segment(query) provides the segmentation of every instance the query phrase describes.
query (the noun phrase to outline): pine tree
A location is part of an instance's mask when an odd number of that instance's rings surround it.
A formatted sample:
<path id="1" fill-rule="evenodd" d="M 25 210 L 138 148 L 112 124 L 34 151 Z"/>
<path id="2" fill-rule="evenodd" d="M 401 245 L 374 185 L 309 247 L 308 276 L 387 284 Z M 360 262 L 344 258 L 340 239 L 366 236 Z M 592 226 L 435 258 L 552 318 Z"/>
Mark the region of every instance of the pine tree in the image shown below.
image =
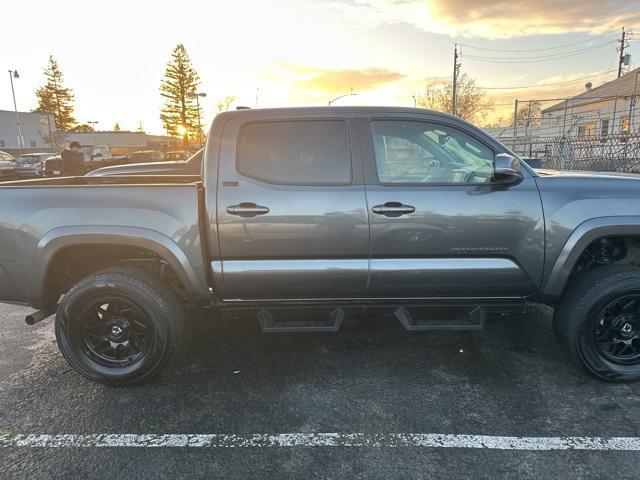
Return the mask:
<path id="1" fill-rule="evenodd" d="M 200 133 L 198 123 L 198 110 L 196 100 L 188 94 L 196 91 L 200 81 L 199 75 L 192 65 L 184 45 L 178 44 L 173 50 L 170 60 L 167 64 L 164 77 L 161 84 L 161 95 L 165 101 L 161 111 L 160 118 L 167 133 L 174 136 L 182 136 L 184 144 L 188 144 L 189 137 L 197 138 Z"/>
<path id="2" fill-rule="evenodd" d="M 121 128 L 119 122 L 117 122 L 114 124 L 113 131 L 116 132 L 120 132 L 121 130 Z"/>
<path id="3" fill-rule="evenodd" d="M 35 91 L 38 101 L 38 105 L 34 111 L 53 113 L 54 117 L 54 123 L 57 130 L 62 131 L 70 131 L 77 122 L 73 115 L 74 105 L 73 107 L 74 96 L 72 90 L 64 86 L 63 79 L 63 75 L 56 60 L 50 55 L 47 66 L 44 70 L 44 74 L 46 78 L 46 83 Z"/>

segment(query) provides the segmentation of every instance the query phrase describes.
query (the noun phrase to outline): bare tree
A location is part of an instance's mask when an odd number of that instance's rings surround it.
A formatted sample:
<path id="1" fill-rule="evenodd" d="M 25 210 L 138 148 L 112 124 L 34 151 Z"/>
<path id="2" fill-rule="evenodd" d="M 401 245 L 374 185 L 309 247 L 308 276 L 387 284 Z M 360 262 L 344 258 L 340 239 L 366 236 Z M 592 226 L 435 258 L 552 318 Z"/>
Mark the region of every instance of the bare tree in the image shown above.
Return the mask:
<path id="1" fill-rule="evenodd" d="M 485 119 L 494 106 L 494 103 L 492 99 L 487 98 L 485 91 L 476 85 L 475 80 L 464 73 L 458 78 L 457 85 L 456 112 L 457 116 L 468 121 L 477 122 Z M 432 85 L 427 85 L 422 93 L 416 96 L 416 102 L 418 106 L 425 108 L 451 113 L 452 109 L 452 96 L 453 88 L 451 79 L 441 83 Z"/>
<path id="2" fill-rule="evenodd" d="M 234 102 L 236 97 L 233 95 L 228 95 L 222 99 L 217 102 L 216 107 L 217 113 L 222 113 L 220 112 L 228 111 L 232 103 Z"/>
<path id="3" fill-rule="evenodd" d="M 536 100 L 531 100 L 521 107 L 519 102 L 518 106 L 516 120 L 516 125 L 519 127 L 524 127 L 539 126 L 541 123 L 542 114 L 541 109 L 541 102 Z M 511 124 L 513 124 L 513 114 L 511 120 Z"/>

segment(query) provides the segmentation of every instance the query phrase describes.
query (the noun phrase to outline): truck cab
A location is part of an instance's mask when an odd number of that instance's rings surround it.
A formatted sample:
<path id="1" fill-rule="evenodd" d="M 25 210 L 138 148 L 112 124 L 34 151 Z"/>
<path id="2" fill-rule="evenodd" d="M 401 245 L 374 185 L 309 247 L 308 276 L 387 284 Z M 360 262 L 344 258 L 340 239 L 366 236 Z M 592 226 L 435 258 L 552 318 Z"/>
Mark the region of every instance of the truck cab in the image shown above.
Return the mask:
<path id="1" fill-rule="evenodd" d="M 520 299 L 535 292 L 541 283 L 544 249 L 544 226 L 542 205 L 533 174 L 524 166 L 515 179 L 494 177 L 494 157 L 508 150 L 459 119 L 439 114 L 408 114 L 403 110 L 375 109 L 354 111 L 353 115 L 338 114 L 333 110 L 286 110 L 277 113 L 257 110 L 231 114 L 221 120 L 219 164 L 214 157 L 216 150 L 206 149 L 205 199 L 210 218 L 209 248 L 220 253 L 210 264 L 224 298 L 243 300 L 297 298 L 347 298 L 383 302 L 401 298 L 420 299 L 437 298 Z M 213 185 L 210 168 L 218 168 L 217 184 Z"/>

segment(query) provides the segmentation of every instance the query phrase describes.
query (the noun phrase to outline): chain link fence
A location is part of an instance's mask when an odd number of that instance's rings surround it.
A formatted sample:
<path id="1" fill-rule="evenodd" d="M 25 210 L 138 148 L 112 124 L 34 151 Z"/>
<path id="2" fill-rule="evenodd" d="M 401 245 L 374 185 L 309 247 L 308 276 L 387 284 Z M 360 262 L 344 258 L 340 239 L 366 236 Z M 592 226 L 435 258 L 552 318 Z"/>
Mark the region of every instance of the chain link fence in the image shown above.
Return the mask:
<path id="1" fill-rule="evenodd" d="M 534 136 L 516 138 L 504 143 L 522 157 L 541 159 L 543 168 L 566 170 L 606 171 L 640 173 L 640 133 L 599 136 L 534 137 Z"/>
<path id="2" fill-rule="evenodd" d="M 640 108 L 636 108 L 636 101 L 639 95 L 634 90 L 633 94 L 622 96 L 591 96 L 587 98 L 516 100 L 510 126 L 488 128 L 487 131 L 522 157 L 540 159 L 543 168 L 570 170 L 609 171 L 640 173 Z"/>

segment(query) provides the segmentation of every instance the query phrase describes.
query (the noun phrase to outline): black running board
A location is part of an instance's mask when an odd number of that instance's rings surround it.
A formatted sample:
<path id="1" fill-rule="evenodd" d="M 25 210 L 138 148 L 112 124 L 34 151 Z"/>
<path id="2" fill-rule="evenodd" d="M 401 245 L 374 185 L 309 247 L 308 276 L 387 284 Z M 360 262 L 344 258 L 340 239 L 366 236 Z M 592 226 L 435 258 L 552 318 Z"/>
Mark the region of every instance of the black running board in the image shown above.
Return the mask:
<path id="1" fill-rule="evenodd" d="M 470 309 L 454 309 L 449 311 L 442 309 L 437 309 L 433 308 L 416 311 L 410 311 L 403 307 L 399 307 L 394 311 L 394 315 L 408 331 L 441 331 L 445 330 L 462 331 L 474 331 L 483 330 L 486 322 L 486 314 L 485 309 L 481 307 L 477 307 Z"/>
<path id="2" fill-rule="evenodd" d="M 280 309 L 273 313 L 264 309 L 258 312 L 257 316 L 261 330 L 265 333 L 299 333 L 338 332 L 346 314 L 342 308 L 335 308 L 328 313 L 324 312 L 313 312 L 296 309 Z M 307 320 L 299 320 L 295 318 L 290 318 L 292 313 L 301 317 L 307 317 Z"/>

